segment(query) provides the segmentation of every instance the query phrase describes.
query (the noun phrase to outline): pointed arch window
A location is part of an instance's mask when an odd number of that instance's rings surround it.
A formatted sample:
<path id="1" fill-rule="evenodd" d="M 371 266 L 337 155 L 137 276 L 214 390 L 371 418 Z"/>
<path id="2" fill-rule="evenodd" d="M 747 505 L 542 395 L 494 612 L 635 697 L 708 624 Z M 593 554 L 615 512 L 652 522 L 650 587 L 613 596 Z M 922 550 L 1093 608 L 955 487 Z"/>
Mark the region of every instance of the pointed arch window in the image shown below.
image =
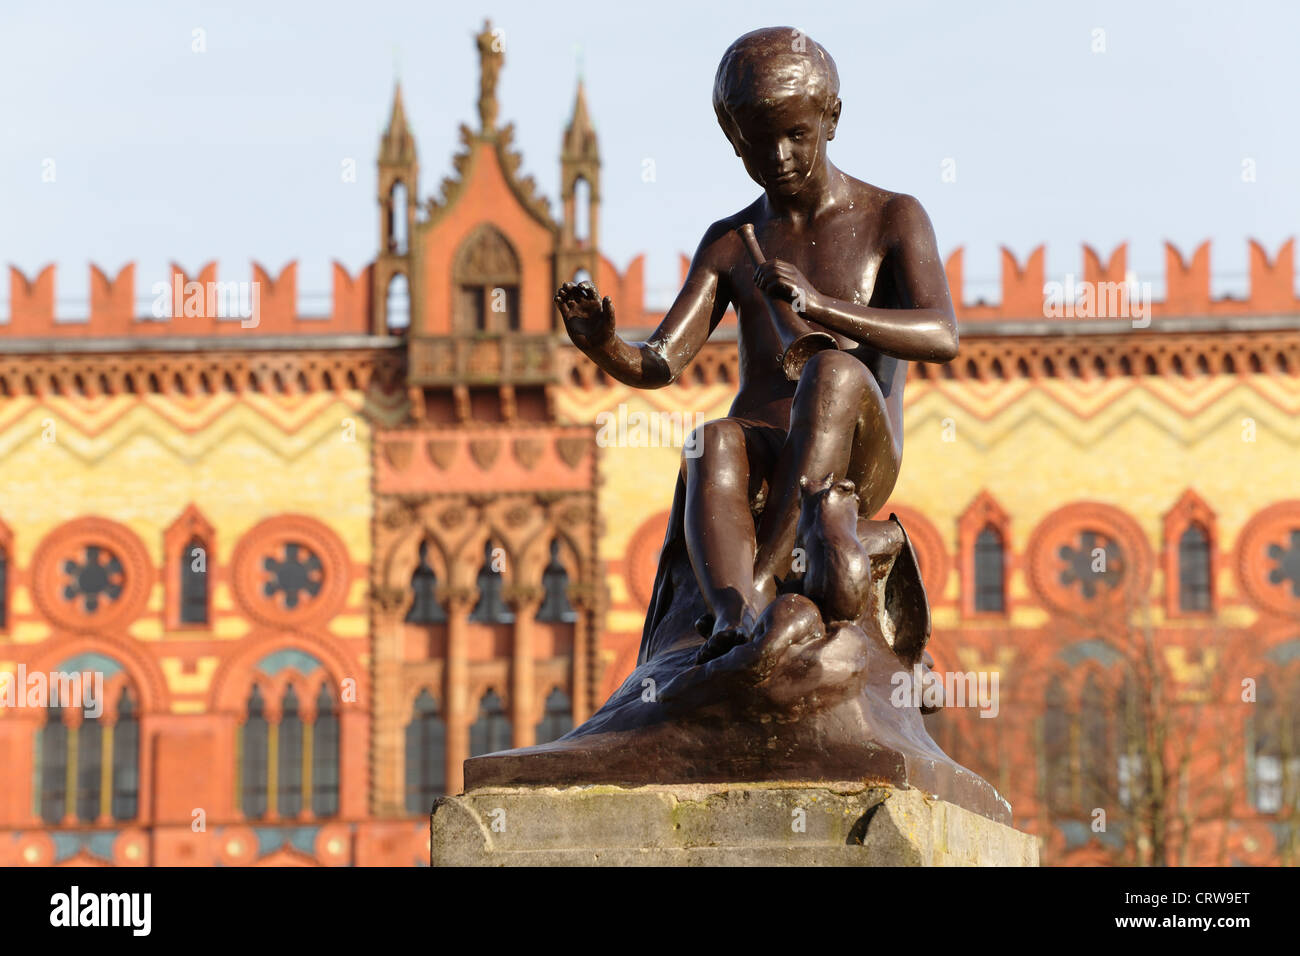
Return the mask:
<path id="1" fill-rule="evenodd" d="M 413 600 L 405 618 L 406 623 L 441 623 L 447 620 L 446 612 L 437 600 L 437 577 L 429 559 L 429 541 L 421 541 L 419 548 L 419 560 L 411 578 L 411 586 Z"/>
<path id="2" fill-rule="evenodd" d="M 75 805 L 76 819 L 81 822 L 94 822 L 100 815 L 101 804 L 103 725 L 99 717 L 83 716 L 76 732 L 77 744 L 75 778 L 76 784 Z"/>
<path id="3" fill-rule="evenodd" d="M 209 617 L 209 591 L 207 561 L 208 550 L 201 538 L 193 537 L 184 547 L 179 564 L 180 578 L 180 623 L 185 624 L 207 624 Z"/>
<path id="4" fill-rule="evenodd" d="M 1217 516 L 1194 490 L 1188 488 L 1163 518 L 1163 568 L 1165 579 L 1165 608 L 1170 616 L 1211 614 L 1215 610 L 1214 579 L 1216 571 Z"/>
<path id="5" fill-rule="evenodd" d="M 295 817 L 302 811 L 303 757 L 303 723 L 299 708 L 298 694 L 291 683 L 284 691 L 278 728 L 277 811 L 283 817 Z"/>
<path id="6" fill-rule="evenodd" d="M 311 810 L 316 817 L 328 817 L 337 815 L 339 808 L 341 725 L 333 688 L 325 682 L 317 695 L 315 720 L 311 726 Z"/>
<path id="7" fill-rule="evenodd" d="M 112 735 L 112 790 L 110 811 L 113 819 L 118 821 L 133 820 L 138 816 L 139 796 L 139 723 L 136 703 L 130 688 L 123 688 L 117 707 L 117 716 Z"/>
<path id="8" fill-rule="evenodd" d="M 404 274 L 396 273 L 389 281 L 386 293 L 386 321 L 389 334 L 404 334 L 410 327 L 410 289 L 408 280 Z"/>
<path id="9" fill-rule="evenodd" d="M 479 599 L 469 616 L 469 620 L 484 623 L 509 623 L 514 620 L 514 616 L 504 599 L 504 577 L 500 568 L 501 562 L 501 554 L 497 553 L 490 538 L 484 545 L 484 562 L 477 576 Z"/>
<path id="10" fill-rule="evenodd" d="M 318 819 L 338 815 L 340 805 L 341 755 L 341 711 L 337 689 L 318 672 L 321 663 L 305 651 L 286 649 L 269 654 L 258 666 L 263 676 L 274 679 L 279 672 L 290 667 L 294 670 L 279 692 L 279 706 L 267 708 L 266 687 L 259 681 L 252 685 L 246 706 L 246 718 L 239 737 L 239 790 L 241 810 L 248 820 L 273 819 L 290 820 L 310 814 Z"/>
<path id="11" fill-rule="evenodd" d="M 974 559 L 975 611 L 1002 613 L 1005 609 L 1005 560 L 1002 536 L 992 525 L 986 525 L 976 537 Z"/>
<path id="12" fill-rule="evenodd" d="M 211 598 L 215 556 L 215 531 L 196 506 L 192 504 L 165 530 L 163 538 L 166 621 L 168 627 L 183 629 L 206 628 L 212 621 Z"/>
<path id="13" fill-rule="evenodd" d="M 83 707 L 82 684 L 72 684 L 70 692 L 60 692 L 56 700 L 54 684 L 50 686 L 51 699 L 35 743 L 36 797 L 40 818 L 54 827 L 72 821 L 88 825 L 110 819 L 135 820 L 137 813 L 139 743 L 135 699 L 118 662 L 99 653 L 86 653 L 63 662 L 56 670 L 63 675 L 79 675 L 82 682 L 94 673 L 103 674 L 104 684 L 98 689 L 97 714 Z M 117 707 L 109 704 L 116 693 Z"/>
<path id="14" fill-rule="evenodd" d="M 1085 683 L 1081 703 L 1080 766 L 1085 809 L 1106 806 L 1113 792 L 1111 781 L 1113 757 L 1108 710 L 1104 693 L 1096 673 L 1091 673 Z"/>
<path id="15" fill-rule="evenodd" d="M 1115 709 L 1119 723 L 1119 750 L 1117 762 L 1116 788 L 1119 804 L 1127 809 L 1131 809 L 1141 801 L 1146 793 L 1146 720 L 1136 689 L 1136 682 L 1126 675 L 1119 690 Z"/>
<path id="16" fill-rule="evenodd" d="M 519 292 L 521 271 L 518 257 L 507 238 L 494 226 L 484 225 L 468 238 L 457 253 L 453 270 L 453 281 L 456 292 L 454 329 L 459 332 L 497 332 L 518 331 L 520 327 Z"/>
<path id="17" fill-rule="evenodd" d="M 41 731 L 39 750 L 41 766 L 40 773 L 40 816 L 47 824 L 56 825 L 61 824 L 67 814 L 68 744 L 69 731 L 61 707 L 47 707 L 45 724 Z"/>
<path id="18" fill-rule="evenodd" d="M 253 684 L 246 706 L 246 717 L 241 732 L 241 810 L 247 819 L 260 819 L 266 815 L 268 807 L 268 781 L 269 723 L 265 715 L 265 703 L 260 687 Z"/>
<path id="19" fill-rule="evenodd" d="M 1071 773 L 1070 762 L 1070 729 L 1064 688 L 1059 676 L 1053 676 L 1047 688 L 1043 721 L 1044 794 L 1047 805 L 1054 813 L 1067 812 L 1070 808 Z"/>
<path id="20" fill-rule="evenodd" d="M 1198 523 L 1190 523 L 1178 540 L 1178 590 L 1180 610 L 1186 612 L 1206 612 L 1211 610 L 1211 569 L 1210 538 L 1205 528 Z"/>
<path id="21" fill-rule="evenodd" d="M 415 702 L 412 716 L 405 729 L 405 774 L 407 811 L 414 815 L 427 815 L 431 811 L 434 800 L 445 794 L 446 742 L 445 724 L 439 713 L 437 702 L 428 688 L 422 689 Z"/>
<path id="22" fill-rule="evenodd" d="M 406 185 L 399 179 L 394 184 L 389 195 L 389 226 L 388 247 L 390 252 L 397 255 L 406 255 L 408 250 L 408 217 L 407 213 L 408 199 Z"/>
<path id="23" fill-rule="evenodd" d="M 573 717 L 571 700 L 558 686 L 551 690 L 546 699 L 542 719 L 536 728 L 536 743 L 541 744 L 557 740 L 573 729 Z"/>
<path id="24" fill-rule="evenodd" d="M 488 690 L 480 700 L 477 719 L 470 729 L 470 741 L 471 757 L 509 749 L 511 745 L 511 724 L 501 699 L 494 690 Z"/>
<path id="25" fill-rule="evenodd" d="M 569 576 L 559 555 L 560 542 L 557 537 L 550 542 L 550 560 L 543 572 L 542 579 L 544 598 L 536 614 L 536 620 L 550 622 L 574 622 L 577 618 L 577 613 L 568 598 Z"/>

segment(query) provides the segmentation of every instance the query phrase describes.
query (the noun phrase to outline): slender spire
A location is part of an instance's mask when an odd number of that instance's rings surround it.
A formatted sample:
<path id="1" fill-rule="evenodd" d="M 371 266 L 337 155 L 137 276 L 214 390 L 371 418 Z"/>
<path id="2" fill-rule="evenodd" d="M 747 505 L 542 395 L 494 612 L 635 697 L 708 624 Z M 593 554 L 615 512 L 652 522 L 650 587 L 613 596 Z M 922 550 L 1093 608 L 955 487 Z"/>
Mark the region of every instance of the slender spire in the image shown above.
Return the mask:
<path id="1" fill-rule="evenodd" d="M 389 122 L 381 138 L 381 146 L 379 159 L 381 163 L 400 164 L 410 164 L 416 161 L 416 149 L 414 140 L 407 123 L 401 89 L 400 80 L 395 86 L 393 101 Z"/>
<path id="2" fill-rule="evenodd" d="M 585 94 L 585 84 L 580 77 L 578 84 L 571 118 L 564 134 L 563 149 L 565 155 L 574 158 L 598 158 L 598 147 L 596 133 L 590 117 Z"/>

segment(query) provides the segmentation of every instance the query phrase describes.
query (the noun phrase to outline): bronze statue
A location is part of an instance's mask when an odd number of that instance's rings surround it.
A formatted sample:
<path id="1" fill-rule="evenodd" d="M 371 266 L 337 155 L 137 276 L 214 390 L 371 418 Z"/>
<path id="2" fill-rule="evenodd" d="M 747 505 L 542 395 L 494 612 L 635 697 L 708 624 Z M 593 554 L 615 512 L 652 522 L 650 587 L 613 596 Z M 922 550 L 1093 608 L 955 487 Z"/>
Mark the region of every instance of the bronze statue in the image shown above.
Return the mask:
<path id="1" fill-rule="evenodd" d="M 869 780 L 920 787 L 1006 823 L 1010 809 L 987 783 L 949 760 L 928 737 L 917 708 L 890 705 L 890 675 L 923 667 L 930 615 L 914 554 L 898 519 L 873 520 L 896 484 L 902 456 L 902 395 L 909 361 L 948 362 L 958 353 L 957 325 L 931 223 L 917 200 L 853 179 L 830 162 L 827 151 L 842 113 L 836 66 L 822 46 L 789 27 L 752 31 L 730 45 L 717 71 L 712 100 L 723 132 L 762 193 L 752 204 L 707 229 L 677 299 L 647 342 L 627 343 L 616 334 L 614 305 L 588 282 L 563 284 L 555 299 L 572 342 L 610 376 L 632 386 L 657 389 L 678 379 L 731 304 L 739 315 L 740 386 L 728 417 L 701 426 L 695 457 L 684 458 L 635 673 L 591 719 L 558 742 L 468 760 L 466 787 L 491 784 L 666 783 L 702 781 Z"/>

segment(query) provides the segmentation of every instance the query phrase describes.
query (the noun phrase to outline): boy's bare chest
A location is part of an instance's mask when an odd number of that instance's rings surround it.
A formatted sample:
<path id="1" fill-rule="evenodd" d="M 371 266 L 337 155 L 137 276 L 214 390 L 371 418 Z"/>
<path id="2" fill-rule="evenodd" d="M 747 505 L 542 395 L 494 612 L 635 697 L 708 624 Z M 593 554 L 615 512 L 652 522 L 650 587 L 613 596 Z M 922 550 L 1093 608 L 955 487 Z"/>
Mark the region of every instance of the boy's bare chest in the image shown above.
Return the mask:
<path id="1" fill-rule="evenodd" d="M 843 216 L 817 227 L 795 231 L 782 224 L 762 224 L 756 227 L 759 244 L 767 259 L 781 259 L 796 265 L 818 293 L 865 306 L 871 299 L 884 257 L 878 223 L 868 216 L 855 217 Z M 740 290 L 752 289 L 753 262 L 747 256 L 731 270 Z"/>

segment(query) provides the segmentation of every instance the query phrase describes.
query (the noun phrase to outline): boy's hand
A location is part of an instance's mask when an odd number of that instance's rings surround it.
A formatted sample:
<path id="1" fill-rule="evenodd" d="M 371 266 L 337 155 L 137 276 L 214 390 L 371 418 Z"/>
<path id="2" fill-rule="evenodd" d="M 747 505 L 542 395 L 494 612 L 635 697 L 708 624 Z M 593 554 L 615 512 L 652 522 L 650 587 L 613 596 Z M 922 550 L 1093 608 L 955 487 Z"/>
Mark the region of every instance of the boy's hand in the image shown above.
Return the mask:
<path id="1" fill-rule="evenodd" d="M 797 312 L 805 312 L 811 309 L 819 294 L 797 266 L 782 259 L 770 259 L 756 267 L 754 275 L 755 285 L 770 298 L 792 302 Z"/>
<path id="2" fill-rule="evenodd" d="M 562 315 L 568 335 L 583 352 L 600 351 L 615 337 L 615 315 L 612 301 L 607 297 L 601 298 L 592 284 L 588 280 L 581 283 L 565 282 L 555 295 L 555 301 Z"/>

